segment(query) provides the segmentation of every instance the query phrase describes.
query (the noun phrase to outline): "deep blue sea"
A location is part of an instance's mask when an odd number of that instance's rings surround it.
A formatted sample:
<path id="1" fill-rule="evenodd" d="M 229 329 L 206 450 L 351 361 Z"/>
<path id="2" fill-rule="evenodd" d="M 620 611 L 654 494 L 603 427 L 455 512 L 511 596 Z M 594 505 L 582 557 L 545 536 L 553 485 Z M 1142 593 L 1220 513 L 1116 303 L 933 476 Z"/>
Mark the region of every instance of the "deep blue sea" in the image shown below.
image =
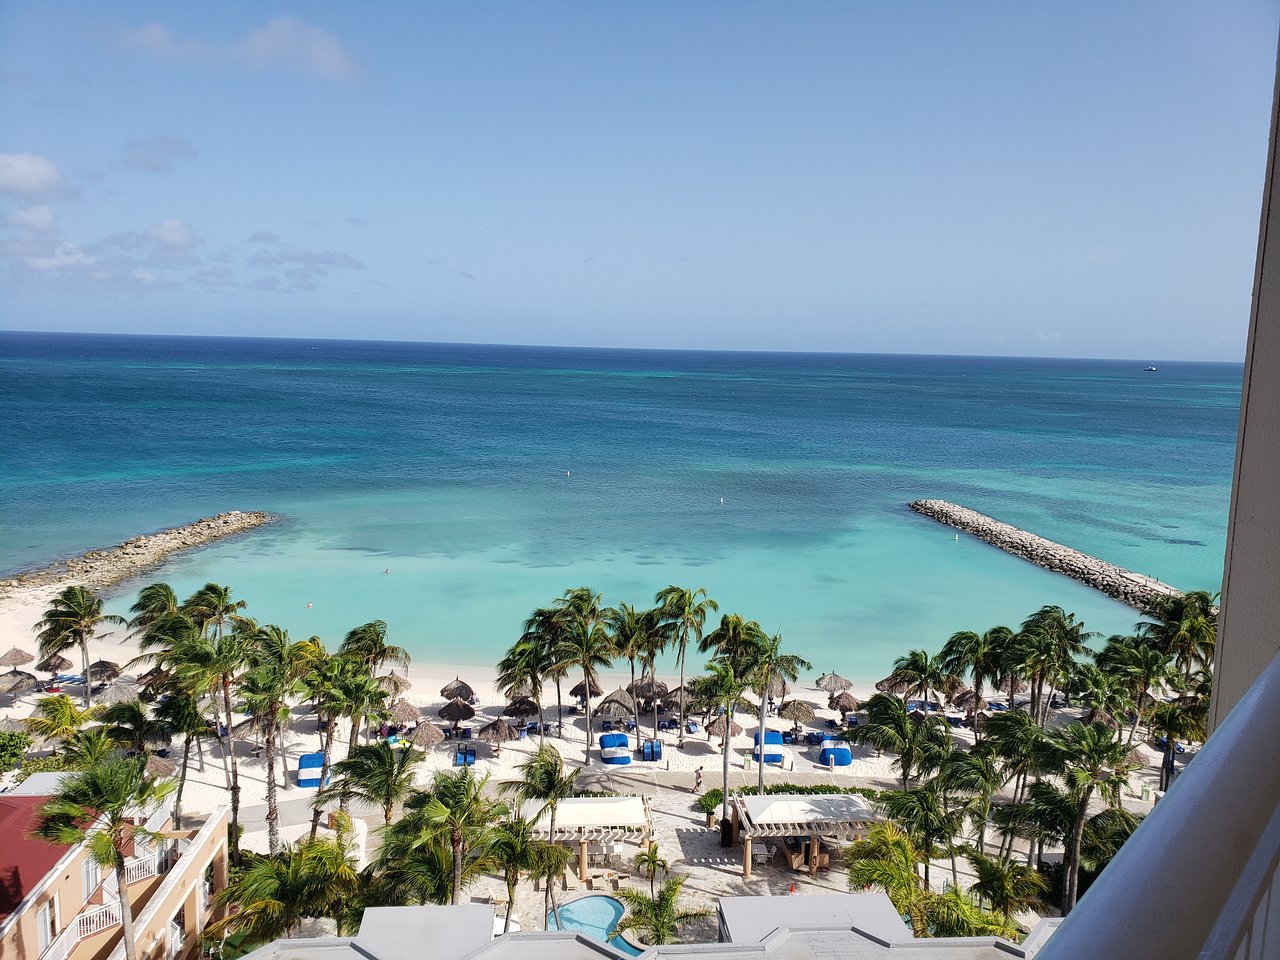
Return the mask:
<path id="1" fill-rule="evenodd" d="M 1130 609 L 907 511 L 912 498 L 947 498 L 1177 586 L 1219 589 L 1243 368 L 1227 364 L 1126 361 L 649 351 L 373 342 L 0 333 L 0 529 L 0 570 L 10 571 L 228 509 L 263 509 L 286 517 L 281 525 L 182 557 L 156 575 L 187 591 L 210 579 L 230 584 L 257 618 L 336 643 L 350 626 L 375 618 L 388 620 L 393 639 L 428 660 L 492 665 L 533 608 L 580 584 L 641 606 L 666 584 L 705 586 L 720 604 L 781 633 L 821 669 L 873 681 L 909 646 L 937 649 L 953 631 L 1016 623 L 1044 603 L 1062 604 L 1104 635 L 1127 630 L 1136 617 Z"/>

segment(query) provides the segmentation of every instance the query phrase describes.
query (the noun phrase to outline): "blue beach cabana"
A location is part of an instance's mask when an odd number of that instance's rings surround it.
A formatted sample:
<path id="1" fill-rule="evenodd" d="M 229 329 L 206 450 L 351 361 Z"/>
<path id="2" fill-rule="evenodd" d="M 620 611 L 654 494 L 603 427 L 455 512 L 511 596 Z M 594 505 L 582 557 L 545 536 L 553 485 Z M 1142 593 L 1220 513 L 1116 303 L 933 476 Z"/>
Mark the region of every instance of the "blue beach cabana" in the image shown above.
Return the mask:
<path id="1" fill-rule="evenodd" d="M 783 741 L 782 732 L 773 730 L 764 730 L 764 744 L 763 757 L 761 756 L 760 739 L 760 734 L 758 730 L 753 736 L 754 745 L 752 752 L 752 758 L 758 762 L 769 763 L 782 763 L 784 758 Z"/>

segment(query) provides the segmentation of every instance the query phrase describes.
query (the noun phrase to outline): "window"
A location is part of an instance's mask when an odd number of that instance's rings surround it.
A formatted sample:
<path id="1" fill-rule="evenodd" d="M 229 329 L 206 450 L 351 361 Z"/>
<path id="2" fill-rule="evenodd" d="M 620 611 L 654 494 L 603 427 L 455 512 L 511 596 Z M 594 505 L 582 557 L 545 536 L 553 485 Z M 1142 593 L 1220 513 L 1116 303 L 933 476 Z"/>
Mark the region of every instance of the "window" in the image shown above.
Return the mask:
<path id="1" fill-rule="evenodd" d="M 100 867 L 92 856 L 87 856 L 82 863 L 82 876 L 83 898 L 87 902 L 96 889 L 100 881 Z"/>
<path id="2" fill-rule="evenodd" d="M 42 955 L 49 947 L 53 941 L 56 933 L 56 900 L 51 898 L 39 907 L 37 914 L 37 925 L 39 950 Z"/>

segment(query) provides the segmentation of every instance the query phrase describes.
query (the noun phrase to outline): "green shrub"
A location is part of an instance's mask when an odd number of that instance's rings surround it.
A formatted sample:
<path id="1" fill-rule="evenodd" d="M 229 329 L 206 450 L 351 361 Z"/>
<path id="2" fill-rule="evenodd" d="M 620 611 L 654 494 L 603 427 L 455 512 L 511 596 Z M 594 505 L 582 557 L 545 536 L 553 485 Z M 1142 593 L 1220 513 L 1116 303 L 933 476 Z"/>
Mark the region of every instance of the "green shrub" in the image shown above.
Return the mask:
<path id="1" fill-rule="evenodd" d="M 697 806 L 703 813 L 710 814 L 714 814 L 720 807 L 723 797 L 723 791 L 719 788 L 711 788 L 702 795 L 697 802 Z"/>
<path id="2" fill-rule="evenodd" d="M 42 772 L 58 772 L 70 769 L 64 757 L 54 755 L 44 757 L 27 759 L 22 764 L 18 779 L 19 784 L 32 774 Z"/>
<path id="3" fill-rule="evenodd" d="M 31 736 L 27 733 L 20 731 L 1 731 L 0 736 L 0 772 L 7 771 L 19 766 L 25 758 L 26 753 L 32 742 Z"/>

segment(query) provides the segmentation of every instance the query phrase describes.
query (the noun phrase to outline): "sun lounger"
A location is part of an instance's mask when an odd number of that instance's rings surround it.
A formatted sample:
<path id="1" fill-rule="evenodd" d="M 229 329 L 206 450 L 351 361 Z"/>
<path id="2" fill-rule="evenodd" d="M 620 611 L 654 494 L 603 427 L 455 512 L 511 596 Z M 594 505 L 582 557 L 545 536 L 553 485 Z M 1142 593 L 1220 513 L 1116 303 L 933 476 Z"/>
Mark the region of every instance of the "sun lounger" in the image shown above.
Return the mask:
<path id="1" fill-rule="evenodd" d="M 690 720 L 686 724 L 686 731 L 690 734 L 695 734 L 699 732 L 700 728 L 697 722 Z"/>
<path id="2" fill-rule="evenodd" d="M 632 763 L 632 752 L 628 736 L 623 733 L 605 733 L 600 736 L 599 743 L 602 761 L 607 764 L 614 765 L 626 765 Z"/>

